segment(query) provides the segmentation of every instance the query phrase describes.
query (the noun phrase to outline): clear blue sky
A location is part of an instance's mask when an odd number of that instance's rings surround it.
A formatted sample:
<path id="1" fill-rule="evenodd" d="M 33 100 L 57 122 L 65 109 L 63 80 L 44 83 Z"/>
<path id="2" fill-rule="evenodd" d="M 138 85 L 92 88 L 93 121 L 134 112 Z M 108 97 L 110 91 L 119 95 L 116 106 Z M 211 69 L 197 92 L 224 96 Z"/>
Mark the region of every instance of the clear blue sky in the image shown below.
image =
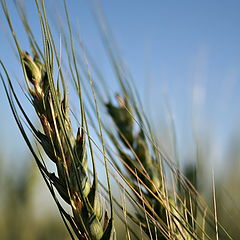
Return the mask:
<path id="1" fill-rule="evenodd" d="M 192 128 L 192 117 L 198 122 L 204 122 L 204 127 L 199 126 L 200 133 L 204 129 L 207 133 L 211 130 L 216 136 L 218 147 L 226 143 L 229 135 L 239 123 L 240 83 L 240 1 L 236 0 L 211 0 L 194 1 L 186 0 L 177 0 L 169 1 L 157 0 L 153 1 L 131 0 L 112 1 L 108 0 L 101 0 L 101 4 L 124 59 L 127 63 L 133 75 L 140 92 L 147 104 L 147 110 L 154 119 L 164 115 L 164 105 L 165 97 L 168 98 L 173 112 L 180 145 L 191 140 Z M 68 0 L 71 17 L 73 22 L 79 22 L 83 40 L 99 60 L 105 59 L 97 29 L 91 10 L 91 4 L 86 0 L 76 1 Z M 0 94 L 0 115 L 4 127 L 0 130 L 0 134 L 4 136 L 6 145 L 10 146 L 12 139 L 21 142 L 16 148 L 19 152 L 23 147 L 19 133 L 13 125 L 5 96 L 1 89 Z M 0 57 L 10 69 L 15 69 L 15 60 L 8 45 L 8 40 L 1 25 L 0 38 Z M 9 6 L 19 39 L 24 45 L 25 41 L 13 7 L 12 1 L 9 0 Z M 37 28 L 37 19 L 35 15 L 34 1 L 27 1 L 29 14 L 33 27 Z M 53 5 L 62 2 L 54 0 L 49 6 L 50 13 L 54 15 L 55 10 Z M 102 63 L 106 77 L 110 71 L 107 66 Z M 112 79 L 108 79 L 110 87 L 116 89 Z M 0 22 L 2 23 L 3 15 L 0 11 Z"/>

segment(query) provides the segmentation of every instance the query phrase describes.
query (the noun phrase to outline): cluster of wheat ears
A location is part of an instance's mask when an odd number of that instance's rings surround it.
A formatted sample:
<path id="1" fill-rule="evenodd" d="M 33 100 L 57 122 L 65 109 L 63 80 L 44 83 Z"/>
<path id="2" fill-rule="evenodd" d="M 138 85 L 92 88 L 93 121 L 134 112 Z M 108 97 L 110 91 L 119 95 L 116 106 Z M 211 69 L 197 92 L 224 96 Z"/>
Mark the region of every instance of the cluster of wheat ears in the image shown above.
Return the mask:
<path id="1" fill-rule="evenodd" d="M 12 79 L 3 62 L 1 62 L 1 77 L 9 103 L 19 129 L 35 159 L 38 167 L 55 202 L 65 225 L 72 239 L 90 239 L 99 240 L 116 239 L 119 234 L 127 239 L 218 239 L 220 234 L 225 239 L 232 239 L 218 220 L 215 212 L 210 209 L 196 189 L 195 172 L 194 167 L 189 171 L 187 176 L 182 173 L 176 163 L 162 152 L 152 132 L 151 125 L 143 109 L 136 90 L 119 57 L 114 50 L 111 37 L 106 28 L 99 24 L 106 49 L 116 77 L 120 87 L 119 94 L 114 97 L 104 81 L 104 77 L 86 52 L 80 56 L 76 49 L 84 49 L 73 33 L 66 2 L 64 3 L 66 30 L 61 32 L 67 57 L 63 62 L 54 39 L 45 8 L 44 1 L 35 0 L 36 8 L 38 13 L 42 36 L 42 50 L 39 41 L 35 37 L 29 24 L 26 13 L 22 5 L 15 4 L 22 22 L 30 44 L 31 54 L 22 49 L 17 37 L 5 0 L 1 0 L 1 5 L 16 46 L 18 58 L 22 68 L 27 88 L 25 94 L 35 111 L 42 126 L 36 125 L 20 101 L 15 89 Z M 68 83 L 75 94 L 79 104 L 79 118 L 74 112 L 69 104 Z M 106 185 L 99 180 L 97 174 L 105 168 Z M 117 186 L 122 196 L 123 202 L 111 191 L 113 185 Z M 56 170 L 49 170 L 49 161 L 54 164 Z M 104 85 L 104 92 L 99 90 L 98 85 Z M 209 229 L 214 229 L 214 236 L 209 234 Z M 107 113 L 110 119 L 106 119 L 101 116 Z M 72 125 L 73 120 L 78 126 L 78 130 Z M 35 140 L 28 134 L 29 129 Z M 90 74 L 89 65 L 94 73 Z M 66 76 L 66 68 L 70 74 Z M 97 166 L 102 163 L 101 169 Z M 91 130 L 96 131 L 92 135 Z M 123 223 L 120 228 L 119 222 Z M 88 87 L 90 91 L 84 89 Z"/>

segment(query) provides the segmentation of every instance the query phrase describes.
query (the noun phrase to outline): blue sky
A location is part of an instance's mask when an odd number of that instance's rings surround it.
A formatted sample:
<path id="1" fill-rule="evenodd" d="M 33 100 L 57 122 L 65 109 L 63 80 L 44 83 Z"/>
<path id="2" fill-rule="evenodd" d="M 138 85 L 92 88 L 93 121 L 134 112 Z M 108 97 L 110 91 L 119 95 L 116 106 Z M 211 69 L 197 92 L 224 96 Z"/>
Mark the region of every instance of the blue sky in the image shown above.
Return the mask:
<path id="1" fill-rule="evenodd" d="M 116 40 L 123 58 L 127 63 L 134 77 L 135 82 L 146 104 L 146 109 L 155 122 L 161 117 L 166 117 L 165 102 L 168 98 L 174 116 L 180 148 L 192 140 L 192 122 L 196 122 L 196 131 L 200 133 L 204 130 L 208 135 L 210 130 L 215 137 L 216 148 L 226 144 L 229 136 L 239 124 L 240 82 L 240 1 L 234 0 L 229 1 L 206 0 L 198 1 L 182 0 L 167 1 L 157 0 L 153 1 L 131 0 L 114 1 L 104 0 L 98 1 L 104 10 L 107 20 Z M 105 76 L 111 76 L 109 65 L 105 63 L 104 53 L 99 35 L 92 12 L 90 1 L 84 0 L 78 1 L 68 0 L 69 9 L 73 24 L 80 22 L 81 37 L 91 51 L 102 66 Z M 13 123 L 5 95 L 1 89 L 0 96 L 0 112 L 4 126 L 0 132 L 4 137 L 6 146 L 10 146 L 12 135 L 18 144 L 16 148 L 21 152 L 23 144 L 17 128 L 13 127 Z M 7 67 L 14 70 L 18 73 L 16 62 L 8 45 L 9 41 L 1 27 L 0 36 L 0 58 L 5 62 Z M 12 1 L 8 1 L 10 10 L 18 36 L 23 45 L 26 41 L 21 29 L 21 24 L 17 22 L 17 16 L 13 6 Z M 32 1 L 27 1 L 31 23 L 39 37 L 36 10 Z M 57 5 L 61 1 L 50 1 L 49 10 L 53 16 Z M 108 82 L 112 89 L 116 89 L 116 85 L 112 79 L 107 77 Z M 0 21 L 2 24 L 3 15 L 0 11 Z M 7 147 L 5 151 L 10 154 L 11 150 Z"/>

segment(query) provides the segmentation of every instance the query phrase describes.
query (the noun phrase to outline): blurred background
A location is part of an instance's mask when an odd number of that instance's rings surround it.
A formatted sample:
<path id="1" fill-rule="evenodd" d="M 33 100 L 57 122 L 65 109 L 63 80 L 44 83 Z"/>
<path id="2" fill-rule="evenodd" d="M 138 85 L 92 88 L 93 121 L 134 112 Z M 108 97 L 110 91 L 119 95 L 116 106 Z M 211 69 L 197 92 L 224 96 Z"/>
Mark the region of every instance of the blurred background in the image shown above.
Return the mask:
<path id="1" fill-rule="evenodd" d="M 240 27 L 240 2 L 236 0 L 192 1 L 188 0 L 178 1 L 129 1 L 125 0 L 119 1 L 102 0 L 98 2 L 105 14 L 106 20 L 116 41 L 119 52 L 131 73 L 141 97 L 145 110 L 154 126 L 162 149 L 172 158 L 178 158 L 182 170 L 186 172 L 187 166 L 193 166 L 197 168 L 198 189 L 212 205 L 211 178 L 214 170 L 216 189 L 218 218 L 235 239 L 240 235 L 240 230 L 237 224 L 240 220 L 240 194 L 239 190 L 240 174 L 240 132 L 239 128 L 240 116 Z M 0 136 L 0 197 L 0 239 L 66 239 L 67 235 L 56 207 L 35 166 L 32 158 L 12 116 L 2 85 L 0 83 L 0 115 L 1 119 Z M 82 41 L 96 61 L 103 73 L 111 91 L 117 92 L 118 88 L 101 40 L 94 10 L 96 1 L 77 1 L 69 0 L 68 5 L 72 22 Z M 20 84 L 23 79 L 20 67 L 14 54 L 14 46 L 2 11 L 0 11 L 0 57 L 13 76 Z M 29 50 L 27 39 L 15 8 L 14 1 L 8 2 L 9 11 L 19 40 L 24 49 Z M 30 23 L 37 38 L 42 39 L 34 1 L 24 1 Z M 51 0 L 46 5 L 51 20 L 56 23 L 63 12 L 62 1 Z M 61 36 L 56 30 L 54 37 L 61 45 Z M 22 95 L 22 102 L 26 100 Z"/>

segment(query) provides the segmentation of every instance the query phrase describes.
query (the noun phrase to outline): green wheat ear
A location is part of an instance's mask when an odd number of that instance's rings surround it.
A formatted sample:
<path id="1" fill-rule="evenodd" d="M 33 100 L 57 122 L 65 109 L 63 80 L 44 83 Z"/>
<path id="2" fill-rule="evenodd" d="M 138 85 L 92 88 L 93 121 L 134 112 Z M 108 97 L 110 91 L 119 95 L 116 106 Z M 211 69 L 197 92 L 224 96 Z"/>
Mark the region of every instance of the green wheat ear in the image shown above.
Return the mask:
<path id="1" fill-rule="evenodd" d="M 135 159 L 131 159 L 118 145 L 118 150 L 121 156 L 125 157 L 124 158 L 130 166 L 139 171 L 138 174 L 142 180 L 152 191 L 156 192 L 160 187 L 160 183 L 161 177 L 158 171 L 158 167 L 154 162 L 149 152 L 145 136 L 141 129 L 138 134 L 134 136 L 134 128 L 133 130 L 134 124 L 133 113 L 129 104 L 126 97 L 125 100 L 121 99 L 120 103 L 118 107 L 115 106 L 111 103 L 107 103 L 106 106 L 108 112 L 115 124 L 117 128 L 119 137 L 122 142 L 129 149 L 133 151 L 135 155 Z M 150 182 L 142 173 L 145 169 L 150 178 Z"/>
<path id="2" fill-rule="evenodd" d="M 83 132 L 78 131 L 76 139 L 73 137 L 73 133 L 71 131 L 71 124 L 70 119 L 66 110 L 67 106 L 60 108 L 59 114 L 55 113 L 54 106 L 56 104 L 62 105 L 65 101 L 57 97 L 58 102 L 52 102 L 53 95 L 50 89 L 50 84 L 47 76 L 42 77 L 39 69 L 34 61 L 26 52 L 22 57 L 26 69 L 27 77 L 34 87 L 30 92 L 33 98 L 33 104 L 43 126 L 44 133 L 38 133 L 38 136 L 42 145 L 50 159 L 56 164 L 58 171 L 57 173 L 58 177 L 52 178 L 53 182 L 63 199 L 72 206 L 75 222 L 84 234 L 85 228 L 89 230 L 89 235 L 94 239 L 101 239 L 104 233 L 104 229 L 100 221 L 102 217 L 102 209 L 98 194 L 93 185 L 91 185 L 87 176 L 87 158 L 85 154 L 86 148 L 84 136 Z M 60 115 L 64 116 L 64 125 L 58 124 L 61 122 Z"/>

